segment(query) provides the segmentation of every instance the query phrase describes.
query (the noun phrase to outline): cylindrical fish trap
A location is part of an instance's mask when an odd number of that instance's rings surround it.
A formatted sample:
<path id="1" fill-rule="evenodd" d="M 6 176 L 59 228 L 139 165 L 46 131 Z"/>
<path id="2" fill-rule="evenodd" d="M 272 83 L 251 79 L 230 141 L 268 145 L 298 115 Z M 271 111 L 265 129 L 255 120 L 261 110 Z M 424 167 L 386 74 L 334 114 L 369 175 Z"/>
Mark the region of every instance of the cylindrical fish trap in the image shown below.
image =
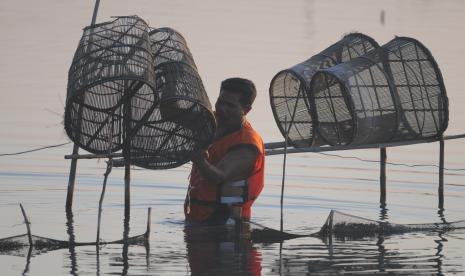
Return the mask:
<path id="1" fill-rule="evenodd" d="M 360 57 L 345 63 L 330 68 L 319 70 L 312 79 L 308 95 L 317 123 L 318 132 L 325 141 L 331 145 L 359 145 L 404 140 L 438 137 L 446 130 L 448 118 L 448 107 L 447 98 L 441 74 L 437 65 L 429 51 L 419 42 L 410 38 L 398 37 L 381 47 Z"/>
<path id="2" fill-rule="evenodd" d="M 307 95 L 312 77 L 317 70 L 330 67 L 340 63 L 345 62 L 364 54 L 379 46 L 372 38 L 360 33 L 353 33 L 345 36 L 339 41 L 318 54 L 303 62 L 280 72 L 272 79 L 270 86 L 270 101 L 274 117 L 279 129 L 284 137 L 288 133 L 289 143 L 295 147 L 306 147 L 314 145 L 321 145 L 325 143 L 316 135 L 314 128 L 314 119 L 312 116 L 311 107 L 307 99 Z M 287 117 L 287 130 L 285 127 Z"/>
<path id="3" fill-rule="evenodd" d="M 150 34 L 151 45 L 154 58 L 154 69 L 156 77 L 156 88 L 161 96 L 159 108 L 148 111 L 149 116 L 143 126 L 132 139 L 131 144 L 132 151 L 134 155 L 132 163 L 145 168 L 156 169 L 164 169 L 179 166 L 189 161 L 196 150 L 206 147 L 212 142 L 216 128 L 216 124 L 209 100 L 191 54 L 183 37 L 173 29 L 167 28 L 154 29 Z M 137 117 L 145 113 L 145 109 L 137 113 L 133 112 L 132 116 Z"/>
<path id="4" fill-rule="evenodd" d="M 123 147 L 123 132 L 122 121 L 132 119 L 124 115 L 123 109 L 130 108 L 131 101 L 137 101 L 139 105 L 148 109 L 159 104 L 159 98 L 155 90 L 153 63 L 149 39 L 149 27 L 143 20 L 136 16 L 118 17 L 114 21 L 102 23 L 85 28 L 72 62 L 69 73 L 65 114 L 65 129 L 69 137 L 82 148 L 93 153 L 105 153 L 117 151 Z M 132 123 L 128 125 L 136 126 Z"/>
<path id="5" fill-rule="evenodd" d="M 448 107 L 448 100 L 444 83 L 441 72 L 430 51 L 421 43 L 414 39 L 406 37 L 397 37 L 382 47 L 387 50 L 387 62 L 389 66 L 389 72 L 392 77 L 396 95 L 399 100 L 400 120 L 398 129 L 393 139 L 397 141 L 435 137 L 441 136 L 447 128 L 449 112 Z"/>

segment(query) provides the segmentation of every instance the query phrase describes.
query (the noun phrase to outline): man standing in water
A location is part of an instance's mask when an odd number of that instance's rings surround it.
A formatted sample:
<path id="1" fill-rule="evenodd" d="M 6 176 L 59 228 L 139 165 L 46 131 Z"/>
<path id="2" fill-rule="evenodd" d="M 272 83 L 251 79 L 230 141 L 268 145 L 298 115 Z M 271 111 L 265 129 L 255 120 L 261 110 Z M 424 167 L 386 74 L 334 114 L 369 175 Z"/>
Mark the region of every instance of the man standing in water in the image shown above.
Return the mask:
<path id="1" fill-rule="evenodd" d="M 186 221 L 193 223 L 199 223 L 211 225 L 223 224 L 231 217 L 249 220 L 251 215 L 251 206 L 262 190 L 264 182 L 264 145 L 260 136 L 252 127 L 246 119 L 246 114 L 251 110 L 253 102 L 256 96 L 256 87 L 250 80 L 239 78 L 225 79 L 221 84 L 220 94 L 215 105 L 215 114 L 217 122 L 217 130 L 213 144 L 207 150 L 198 154 L 192 159 L 193 163 L 184 209 Z"/>

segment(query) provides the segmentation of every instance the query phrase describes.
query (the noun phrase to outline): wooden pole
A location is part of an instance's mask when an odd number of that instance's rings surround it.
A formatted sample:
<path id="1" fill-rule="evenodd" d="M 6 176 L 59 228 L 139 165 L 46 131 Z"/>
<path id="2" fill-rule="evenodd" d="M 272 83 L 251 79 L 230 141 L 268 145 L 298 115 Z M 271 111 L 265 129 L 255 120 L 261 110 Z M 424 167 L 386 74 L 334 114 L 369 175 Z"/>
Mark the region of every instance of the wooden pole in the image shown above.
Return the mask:
<path id="1" fill-rule="evenodd" d="M 129 222 L 130 210 L 130 166 L 129 162 L 125 164 L 125 174 L 124 178 L 125 188 L 124 192 L 125 200 L 125 216 Z"/>
<path id="2" fill-rule="evenodd" d="M 125 173 L 124 178 L 125 188 L 124 194 L 125 198 L 124 203 L 125 201 L 125 221 L 129 226 L 130 214 L 130 175 L 131 153 L 131 141 L 129 135 L 131 132 L 131 102 L 124 103 L 123 112 L 123 147 L 122 151 L 124 160 Z M 128 81 L 124 81 L 125 92 L 129 93 L 127 89 L 129 85 Z"/>
<path id="3" fill-rule="evenodd" d="M 30 223 L 27 216 L 25 211 L 21 203 L 20 202 L 20 207 L 23 215 L 27 230 L 28 239 L 30 247 L 34 246 L 33 245 L 32 236 L 30 228 Z"/>
<path id="4" fill-rule="evenodd" d="M 28 275 L 30 263 L 31 258 L 32 254 L 32 250 L 33 248 L 31 245 L 28 250 L 28 253 L 26 259 L 26 263 L 25 268 L 22 275 Z"/>
<path id="5" fill-rule="evenodd" d="M 77 159 L 72 159 L 71 164 L 67 190 L 66 207 L 66 211 L 71 213 L 72 209 L 73 199 L 75 183 L 76 172 L 77 164 Z M 73 155 L 77 155 L 79 150 L 79 146 L 75 143 L 74 144 L 73 151 Z"/>
<path id="6" fill-rule="evenodd" d="M 380 203 L 382 207 L 386 205 L 386 158 L 387 160 L 386 147 L 385 149 L 384 147 L 380 149 Z"/>
<path id="7" fill-rule="evenodd" d="M 148 268 L 150 265 L 150 243 L 151 225 L 151 207 L 149 207 L 148 210 L 147 225 L 147 229 L 145 235 L 145 240 L 146 258 L 146 264 Z"/>
<path id="8" fill-rule="evenodd" d="M 98 218 L 97 233 L 96 242 L 97 246 L 99 245 L 100 241 L 100 234 L 101 218 L 103 201 L 106 189 L 107 181 L 109 173 L 110 174 L 112 167 L 112 161 L 113 160 L 109 159 L 107 164 L 107 168 L 105 174 L 104 173 L 104 178 L 102 190 L 101 195 L 99 201 L 98 214 Z"/>
<path id="9" fill-rule="evenodd" d="M 285 136 L 284 151 L 283 164 L 283 168 L 282 185 L 281 189 L 280 206 L 281 217 L 280 220 L 280 231 L 283 232 L 283 198 L 285 181 L 286 167 L 287 150 L 288 132 L 289 131 L 287 125 L 287 116 L 285 116 L 285 131 L 286 129 Z"/>
<path id="10" fill-rule="evenodd" d="M 151 209 L 153 208 L 149 207 L 148 210 L 147 224 L 147 228 L 145 236 L 146 242 L 149 242 L 150 238 L 151 226 Z"/>
<path id="11" fill-rule="evenodd" d="M 67 194 L 66 205 L 66 209 L 67 213 L 72 211 L 73 197 L 74 193 L 75 181 L 77 165 L 77 159 L 72 159 L 70 170 L 68 185 Z M 78 116 L 77 139 L 79 139 L 80 135 L 81 127 L 82 113 L 83 108 L 81 104 L 78 112 Z M 93 13 L 91 24 L 91 26 L 95 25 L 97 15 L 99 6 L 100 0 L 96 0 Z M 75 143 L 74 144 L 73 151 L 73 155 L 77 155 L 79 150 L 79 146 Z"/>
<path id="12" fill-rule="evenodd" d="M 130 229 L 129 225 L 130 219 L 130 163 L 129 156 L 126 152 L 128 147 L 127 146 L 123 149 L 123 153 L 125 156 L 125 212 L 124 221 L 123 226 L 124 224 L 123 237 L 123 249 L 122 253 L 123 261 L 123 266 L 122 275 L 127 275 L 129 267 L 128 249 L 129 247 L 129 233 Z M 130 124 L 126 121 L 125 125 L 127 126 Z"/>
<path id="13" fill-rule="evenodd" d="M 95 25 L 96 20 L 99 7 L 100 0 L 96 0 L 96 2 L 94 8 L 91 24 L 91 25 Z"/>
<path id="14" fill-rule="evenodd" d="M 438 207 L 440 210 L 444 209 L 444 140 L 441 138 L 439 142 L 440 146 L 439 167 L 439 179 L 438 194 L 439 200 Z"/>

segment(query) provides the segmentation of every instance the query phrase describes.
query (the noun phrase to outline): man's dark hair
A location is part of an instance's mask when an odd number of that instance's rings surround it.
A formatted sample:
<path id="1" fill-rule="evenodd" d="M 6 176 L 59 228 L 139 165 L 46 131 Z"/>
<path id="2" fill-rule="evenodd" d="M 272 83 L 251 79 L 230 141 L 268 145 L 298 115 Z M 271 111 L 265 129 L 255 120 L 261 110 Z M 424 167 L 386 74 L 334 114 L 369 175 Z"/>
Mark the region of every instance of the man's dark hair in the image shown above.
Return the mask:
<path id="1" fill-rule="evenodd" d="M 240 102 L 243 106 L 252 105 L 255 99 L 257 93 L 255 86 L 253 82 L 247 79 L 241 78 L 230 78 L 222 81 L 220 91 L 227 91 L 233 93 L 237 93 L 241 94 L 240 98 Z"/>

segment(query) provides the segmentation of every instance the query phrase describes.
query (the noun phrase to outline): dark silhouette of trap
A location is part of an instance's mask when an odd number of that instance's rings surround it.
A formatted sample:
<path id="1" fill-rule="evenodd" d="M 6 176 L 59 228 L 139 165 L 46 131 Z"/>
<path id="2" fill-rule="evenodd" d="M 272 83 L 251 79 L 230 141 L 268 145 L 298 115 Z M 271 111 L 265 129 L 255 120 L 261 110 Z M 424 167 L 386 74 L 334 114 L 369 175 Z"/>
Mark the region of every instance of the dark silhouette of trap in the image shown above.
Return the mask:
<path id="1" fill-rule="evenodd" d="M 159 106 L 151 111 L 150 115 L 145 118 L 145 122 L 131 140 L 131 151 L 135 157 L 131 157 L 131 162 L 141 167 L 152 169 L 164 169 L 178 166 L 190 160 L 194 151 L 207 147 L 212 141 L 216 126 L 210 103 L 192 56 L 182 35 L 170 28 L 159 28 L 151 31 L 149 35 L 154 62 L 153 67 L 155 74 L 155 85 L 160 95 L 160 101 Z M 139 110 L 137 114 L 145 114 Z"/>
<path id="2" fill-rule="evenodd" d="M 106 186 L 107 178 L 113 166 L 125 166 L 125 225 L 129 225 L 130 211 L 130 165 L 151 169 L 165 169 L 177 167 L 189 161 L 197 150 L 204 149 L 212 142 L 216 128 L 216 123 L 209 100 L 186 42 L 180 33 L 170 28 L 151 29 L 141 18 L 134 16 L 118 17 L 110 22 L 95 24 L 96 13 L 99 5 L 97 1 L 91 26 L 85 28 L 70 68 L 65 113 L 65 129 L 68 135 L 75 143 L 72 155 L 64 158 L 72 159 L 66 204 L 67 212 L 71 212 L 77 163 L 78 158 L 109 158 L 99 203 L 99 210 L 97 240 L 99 240 L 101 212 Z M 78 155 L 79 146 L 93 154 L 88 156 Z M 128 239 L 128 234 L 125 230 L 124 239 Z"/>
<path id="3" fill-rule="evenodd" d="M 156 169 L 165 169 L 179 166 L 189 161 L 193 152 L 208 145 L 212 141 L 216 125 L 209 101 L 191 54 L 184 39 L 178 32 L 169 28 L 152 29 L 138 16 L 117 17 L 114 21 L 94 25 L 86 28 L 76 51 L 70 70 L 65 115 L 65 128 L 68 135 L 78 146 L 94 154 L 107 154 L 122 150 L 126 162 L 145 168 Z"/>
<path id="4" fill-rule="evenodd" d="M 153 57 L 150 50 L 150 43 L 148 35 L 149 27 L 143 20 L 137 17 L 119 17 L 113 21 L 90 26 L 85 28 L 72 62 L 69 72 L 65 116 L 65 129 L 69 137 L 82 148 L 93 153 L 111 153 L 122 149 L 124 144 L 130 137 L 130 133 L 125 133 L 123 129 L 123 121 L 127 120 L 132 132 L 136 131 L 139 121 L 125 111 L 130 110 L 133 104 L 137 101 L 137 107 L 145 107 L 149 109 L 158 106 L 160 98 L 155 86 L 155 78 L 153 68 Z"/>
<path id="5" fill-rule="evenodd" d="M 290 68 L 277 73 L 270 83 L 270 102 L 274 117 L 279 128 L 283 136 L 288 135 L 289 143 L 295 147 L 306 147 L 325 144 L 319 137 L 315 128 L 316 120 L 312 111 L 310 103 L 307 97 L 313 75 L 320 69 L 328 68 L 360 56 L 378 47 L 378 43 L 370 37 L 360 33 L 352 33 L 345 36 L 339 41 L 305 61 Z"/>
<path id="6" fill-rule="evenodd" d="M 270 83 L 270 99 L 274 117 L 283 136 L 288 136 L 289 143 L 296 148 L 326 145 L 362 145 L 433 138 L 440 138 L 448 126 L 448 101 L 441 73 L 432 55 L 425 46 L 413 38 L 397 37 L 381 47 L 371 38 L 358 33 L 348 35 L 322 52 L 299 64 L 278 73 Z"/>
<path id="7" fill-rule="evenodd" d="M 362 56 L 338 65 L 318 71 L 313 77 L 307 94 L 315 120 L 316 127 L 323 140 L 332 145 L 361 145 L 441 137 L 447 127 L 448 119 L 448 102 L 441 73 L 433 57 L 426 47 L 415 39 L 403 37 L 397 37 L 386 44 Z"/>
<path id="8" fill-rule="evenodd" d="M 348 35 L 324 51 L 289 69 L 279 72 L 272 80 L 270 86 L 270 99 L 274 117 L 286 141 L 266 144 L 267 155 L 307 152 L 315 152 L 375 148 L 380 148 L 380 207 L 386 211 L 386 148 L 421 143 L 439 142 L 439 169 L 438 206 L 440 211 L 444 211 L 444 140 L 464 138 L 464 135 L 443 136 L 448 124 L 448 100 L 442 76 L 438 66 L 429 50 L 416 39 L 405 37 L 397 37 L 380 47 L 374 40 L 362 34 L 355 33 Z M 288 149 L 288 143 L 295 148 Z M 283 170 L 285 173 L 285 160 Z"/>

